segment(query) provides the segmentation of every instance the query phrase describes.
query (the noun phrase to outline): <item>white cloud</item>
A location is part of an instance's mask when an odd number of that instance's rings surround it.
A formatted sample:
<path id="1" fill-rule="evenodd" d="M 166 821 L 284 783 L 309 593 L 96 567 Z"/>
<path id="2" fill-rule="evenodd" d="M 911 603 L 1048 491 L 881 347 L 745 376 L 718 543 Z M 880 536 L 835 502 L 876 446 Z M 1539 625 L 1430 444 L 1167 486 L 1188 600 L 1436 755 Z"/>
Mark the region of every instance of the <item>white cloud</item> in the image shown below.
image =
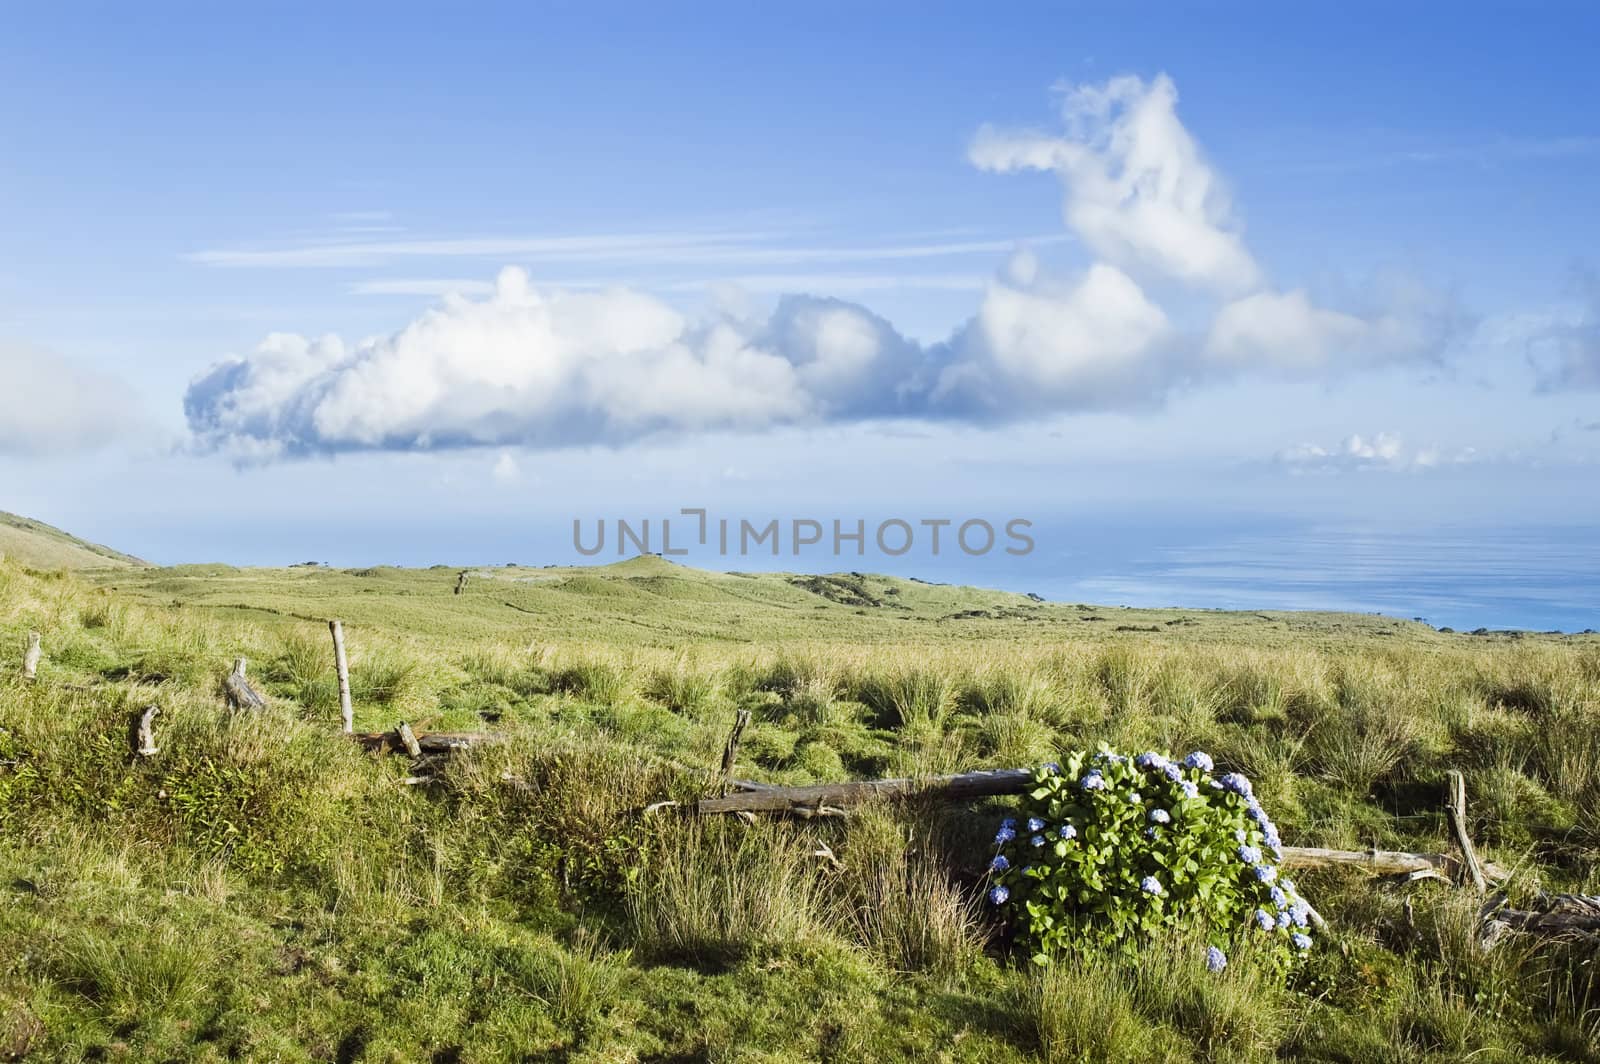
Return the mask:
<path id="1" fill-rule="evenodd" d="M 114 378 L 58 356 L 28 346 L 0 341 L 0 456 L 51 456 L 95 450 L 143 434 L 149 427 L 126 385 Z"/>
<path id="2" fill-rule="evenodd" d="M 1546 392 L 1600 390 L 1600 279 L 1591 276 L 1582 279 L 1582 299 L 1579 306 L 1564 313 L 1548 315 L 1528 326 L 1526 334 L 1530 357 L 1538 374 L 1538 388 Z"/>
<path id="3" fill-rule="evenodd" d="M 820 246 L 773 245 L 771 241 L 788 239 L 792 234 L 748 231 L 718 231 L 703 233 L 582 234 L 561 236 L 487 237 L 369 241 L 338 240 L 280 247 L 211 249 L 186 254 L 187 261 L 214 267 L 245 268 L 325 268 L 378 266 L 398 260 L 456 258 L 514 259 L 529 264 L 686 267 L 691 266 L 755 267 L 824 262 L 892 262 L 1011 252 L 1018 239 L 946 240 L 870 245 Z M 1029 237 L 1030 242 L 1045 244 L 1062 241 L 1060 234 Z"/>
<path id="4" fill-rule="evenodd" d="M 1304 369 L 1320 369 L 1340 354 L 1357 348 L 1372 330 L 1368 323 L 1354 316 L 1313 306 L 1304 290 L 1287 292 L 1259 291 L 1224 305 L 1215 316 L 1204 350 L 1209 358 L 1234 366 L 1267 364 Z"/>
<path id="5" fill-rule="evenodd" d="M 1149 83 L 1132 76 L 1116 77 L 1103 84 L 1073 87 L 1065 93 L 1062 110 L 1066 134 L 1006 133 L 985 127 L 970 149 L 970 158 L 980 168 L 998 171 L 1034 169 L 1055 171 L 1065 188 L 1063 215 L 1067 225 L 1097 254 L 1133 272 L 1149 271 L 1189 284 L 1227 293 L 1248 292 L 1260 282 L 1260 269 L 1244 245 L 1224 185 L 1176 114 L 1177 91 L 1170 78 L 1162 74 Z"/>
<path id="6" fill-rule="evenodd" d="M 884 381 L 900 375 L 916 350 L 879 319 L 849 304 L 793 297 L 767 320 L 750 321 L 721 317 L 696 323 L 650 295 L 621 289 L 587 293 L 537 290 L 520 269 L 501 273 L 494 294 L 481 302 L 454 295 L 395 334 L 350 346 L 336 337 L 270 336 L 249 358 L 224 361 L 192 383 L 185 403 L 191 427 L 200 442 L 251 458 L 310 451 L 620 441 L 657 431 L 761 427 L 861 409 L 860 399 L 879 396 Z M 896 360 L 899 368 L 885 372 L 885 360 Z"/>
<path id="7" fill-rule="evenodd" d="M 491 470 L 491 475 L 494 480 L 502 484 L 513 484 L 521 478 L 521 468 L 515 456 L 508 450 L 503 450 L 499 454 Z"/>
<path id="8" fill-rule="evenodd" d="M 1113 266 L 1098 263 L 1074 282 L 1060 283 L 1036 277 L 1035 266 L 1025 258 L 990 285 L 973 322 L 954 346 L 960 357 L 942 371 L 934 398 L 940 403 L 962 396 L 989 416 L 1039 409 L 1086 409 L 1120 405 L 1146 398 L 1158 384 L 1156 358 L 1172 330 L 1166 316 L 1125 273 Z"/>
<path id="9" fill-rule="evenodd" d="M 1365 471 L 1398 472 L 1419 472 L 1447 465 L 1461 465 L 1475 462 L 1479 456 L 1474 448 L 1460 448 L 1447 452 L 1435 444 L 1419 448 L 1408 447 L 1399 435 L 1387 432 L 1379 432 L 1371 437 L 1353 433 L 1336 446 L 1302 443 L 1279 452 L 1276 461 L 1297 473 L 1331 473 Z"/>
<path id="10" fill-rule="evenodd" d="M 1061 135 L 980 133 L 970 155 L 980 168 L 1054 170 L 1063 184 L 1066 228 L 1099 258 L 1071 276 L 1053 276 L 1013 242 L 935 234 L 903 243 L 841 247 L 772 247 L 764 233 L 669 233 L 496 240 L 368 242 L 194 256 L 212 265 L 328 265 L 411 256 L 504 255 L 530 260 L 685 267 L 917 259 L 1007 251 L 1010 263 L 986 285 L 969 321 L 944 342 L 924 348 L 861 305 L 814 295 L 783 295 L 770 313 L 756 307 L 751 291 L 871 288 L 917 283 L 916 274 L 762 273 L 713 284 L 713 308 L 694 318 L 637 289 L 536 288 L 522 269 L 505 269 L 494 286 L 445 278 L 367 280 L 352 289 L 363 294 L 443 295 L 444 302 L 391 336 L 347 346 L 340 338 L 274 334 L 247 358 L 224 361 L 192 383 L 185 401 L 196 440 L 248 458 L 339 450 L 620 443 L 650 434 L 892 417 L 1000 422 L 1062 411 L 1150 408 L 1177 389 L 1244 372 L 1324 373 L 1432 354 L 1454 320 L 1448 307 L 1416 287 L 1387 280 L 1361 306 L 1321 307 L 1304 291 L 1273 289 L 1246 246 L 1222 182 L 1176 114 L 1177 93 L 1169 77 L 1148 82 L 1126 76 L 1065 92 Z M 1175 322 L 1150 293 L 1174 293 L 1186 322 Z M 923 280 L 956 289 L 974 283 L 968 275 Z"/>

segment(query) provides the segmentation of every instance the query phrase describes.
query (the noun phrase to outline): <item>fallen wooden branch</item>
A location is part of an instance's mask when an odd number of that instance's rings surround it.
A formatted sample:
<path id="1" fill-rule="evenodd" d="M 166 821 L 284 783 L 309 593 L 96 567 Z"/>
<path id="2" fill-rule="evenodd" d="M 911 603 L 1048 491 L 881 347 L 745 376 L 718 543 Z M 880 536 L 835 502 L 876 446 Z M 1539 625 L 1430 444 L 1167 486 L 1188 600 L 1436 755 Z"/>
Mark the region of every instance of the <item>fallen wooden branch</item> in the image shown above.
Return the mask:
<path id="1" fill-rule="evenodd" d="M 1446 812 L 1453 836 L 1461 853 L 1462 865 L 1475 890 L 1481 895 L 1486 889 L 1486 879 L 1467 829 L 1465 785 L 1464 777 L 1459 771 L 1451 770 L 1448 774 L 1448 799 L 1446 803 Z"/>
<path id="2" fill-rule="evenodd" d="M 776 786 L 733 780 L 734 792 L 698 801 L 696 811 L 702 814 L 738 814 L 747 818 L 757 812 L 782 813 L 807 818 L 843 814 L 843 808 L 877 798 L 915 797 L 939 801 L 955 801 L 1023 793 L 1031 786 L 1035 774 L 1029 769 L 999 769 L 919 779 L 898 778 L 793 786 Z M 1291 868 L 1357 868 L 1380 875 L 1454 875 L 1463 870 L 1462 861 L 1452 854 L 1372 850 L 1361 852 L 1302 847 L 1284 847 L 1282 864 Z M 1477 868 L 1486 881 L 1505 881 L 1511 873 L 1491 863 L 1479 861 Z"/>
<path id="3" fill-rule="evenodd" d="M 36 631 L 29 631 L 23 663 L 23 678 L 29 680 L 34 680 L 37 676 L 37 670 L 42 657 L 41 638 L 40 633 Z"/>
<path id="4" fill-rule="evenodd" d="M 413 735 L 420 750 L 419 756 L 429 754 L 448 754 L 487 743 L 500 741 L 505 737 L 491 733 L 440 733 Z M 397 731 L 352 734 L 350 738 L 367 749 L 379 753 L 385 753 L 408 750 Z"/>
<path id="5" fill-rule="evenodd" d="M 1495 904 L 1504 905 L 1504 897 L 1499 897 L 1485 908 L 1485 942 L 1492 945 L 1507 929 L 1546 936 L 1600 937 L 1600 896 L 1564 894 L 1541 898 L 1542 910 L 1515 910 L 1507 908 L 1494 908 Z"/>
<path id="6" fill-rule="evenodd" d="M 1451 854 L 1377 850 L 1353 851 L 1299 847 L 1283 847 L 1283 864 L 1290 867 L 1318 869 L 1343 867 L 1358 868 L 1380 875 L 1405 875 L 1409 878 L 1429 878 L 1440 875 L 1452 875 L 1461 867 L 1458 858 Z M 1483 862 L 1479 869 L 1488 880 L 1503 881 L 1509 878 L 1510 872 L 1492 863 Z"/>
<path id="7" fill-rule="evenodd" d="M 247 659 L 241 656 L 237 658 L 232 671 L 224 681 L 224 691 L 229 707 L 236 710 L 249 709 L 263 709 L 266 705 L 265 699 L 251 687 L 246 678 Z"/>
<path id="8" fill-rule="evenodd" d="M 1033 779 L 1033 772 L 1026 769 L 1006 769 L 918 779 L 902 778 L 843 782 L 790 787 L 761 785 L 742 781 L 731 781 L 738 791 L 720 797 L 701 800 L 696 809 L 703 814 L 746 812 L 794 812 L 798 810 L 815 810 L 823 806 L 841 807 L 856 804 L 873 798 L 917 796 L 949 801 L 1022 793 Z"/>

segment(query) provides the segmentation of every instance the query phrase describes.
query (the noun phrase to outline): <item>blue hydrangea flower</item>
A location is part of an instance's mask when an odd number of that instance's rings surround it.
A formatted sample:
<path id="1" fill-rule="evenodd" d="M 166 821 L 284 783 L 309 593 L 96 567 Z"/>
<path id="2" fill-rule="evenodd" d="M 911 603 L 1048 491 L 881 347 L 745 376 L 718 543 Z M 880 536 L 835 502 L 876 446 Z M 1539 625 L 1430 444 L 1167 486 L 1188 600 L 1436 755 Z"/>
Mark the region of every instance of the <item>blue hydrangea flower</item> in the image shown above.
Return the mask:
<path id="1" fill-rule="evenodd" d="M 1262 931 L 1271 931 L 1275 925 L 1275 921 L 1274 917 L 1263 909 L 1257 909 L 1254 914 L 1254 919 Z"/>
<path id="2" fill-rule="evenodd" d="M 1248 838 L 1248 834 L 1243 828 L 1235 830 L 1234 837 L 1237 842 L 1242 844 L 1246 842 Z"/>
<path id="3" fill-rule="evenodd" d="M 1278 913 L 1276 920 L 1276 925 L 1279 930 L 1287 930 L 1292 924 L 1292 918 L 1286 910 Z"/>
<path id="4" fill-rule="evenodd" d="M 1186 799 L 1194 799 L 1199 797 L 1199 789 L 1192 781 L 1186 780 L 1180 780 L 1179 787 Z"/>
<path id="5" fill-rule="evenodd" d="M 1002 820 L 1001 825 L 1001 829 L 1014 829 L 1018 823 L 1015 817 L 1009 817 Z"/>
<path id="6" fill-rule="evenodd" d="M 1143 834 L 1146 839 L 1153 840 L 1157 839 L 1157 831 L 1154 826 L 1144 828 Z"/>
<path id="7" fill-rule="evenodd" d="M 1148 818 L 1152 823 L 1159 824 L 1169 824 L 1172 818 L 1169 812 L 1164 809 L 1158 808 L 1151 810 L 1148 814 Z"/>
<path id="8" fill-rule="evenodd" d="M 1074 825 L 1068 823 L 1060 826 L 1058 833 L 1059 837 L 1064 840 L 1070 840 L 1077 837 L 1077 830 Z"/>
<path id="9" fill-rule="evenodd" d="M 1178 764 L 1170 761 L 1164 761 L 1160 767 L 1160 771 L 1169 779 L 1176 782 L 1182 779 L 1182 769 Z"/>
<path id="10" fill-rule="evenodd" d="M 1224 970 L 1228 963 L 1226 956 L 1222 950 L 1212 945 L 1206 952 L 1206 966 L 1211 973 L 1219 973 Z"/>
<path id="11" fill-rule="evenodd" d="M 1136 767 L 1145 770 L 1162 770 L 1169 760 L 1155 751 L 1148 751 L 1137 756 L 1134 760 Z"/>
<path id="12" fill-rule="evenodd" d="M 1243 775 L 1235 772 L 1224 775 L 1220 781 L 1222 787 L 1247 799 L 1252 796 L 1252 787 L 1249 780 Z"/>
<path id="13" fill-rule="evenodd" d="M 1016 833 L 1014 829 L 1010 827 L 1002 827 L 997 833 L 994 840 L 996 845 L 1002 845 L 1012 840 L 1016 837 Z"/>
<path id="14" fill-rule="evenodd" d="M 1164 889 L 1161 883 L 1153 876 L 1146 876 L 1140 881 L 1140 890 L 1148 895 L 1159 896 L 1164 893 Z"/>
<path id="15" fill-rule="evenodd" d="M 1261 861 L 1261 853 L 1259 849 L 1248 845 L 1240 845 L 1236 851 L 1237 857 L 1242 863 L 1253 866 L 1258 865 Z"/>
<path id="16" fill-rule="evenodd" d="M 1291 936 L 1291 941 L 1296 948 L 1302 950 L 1307 950 L 1312 946 L 1312 941 L 1310 937 L 1302 933 L 1297 932 Z"/>
<path id="17" fill-rule="evenodd" d="M 1010 893 L 1006 886 L 998 885 L 989 890 L 988 898 L 991 903 L 996 906 L 1004 904 L 1008 900 Z"/>
<path id="18" fill-rule="evenodd" d="M 1045 827 L 1045 823 L 1042 819 L 1035 817 L 1030 817 L 1027 822 L 1027 830 L 1032 833 L 1036 833 L 1040 831 Z"/>
<path id="19" fill-rule="evenodd" d="M 1289 900 L 1284 890 L 1277 886 L 1271 888 L 1270 896 L 1276 908 L 1281 909 L 1287 909 L 1289 905 Z"/>
<path id="20" fill-rule="evenodd" d="M 990 871 L 995 872 L 1002 872 L 1010 867 L 1008 859 L 1003 855 L 996 855 L 990 863 Z"/>
<path id="21" fill-rule="evenodd" d="M 1142 803 L 1142 796 L 1137 792 L 1132 792 L 1129 796 L 1129 804 L 1136 805 Z"/>
<path id="22" fill-rule="evenodd" d="M 1078 785 L 1085 791 L 1094 791 L 1107 789 L 1108 783 L 1098 770 L 1094 770 L 1083 776 Z"/>
<path id="23" fill-rule="evenodd" d="M 1042 767 L 1046 774 L 1052 776 L 1059 775 L 1061 770 L 1059 764 L 1055 762 L 1046 762 Z"/>
<path id="24" fill-rule="evenodd" d="M 1030 843 L 1035 849 L 1043 846 L 1045 842 L 1044 836 L 1036 834 L 1030 838 Z"/>
<path id="25" fill-rule="evenodd" d="M 1307 927 L 1309 922 L 1310 908 L 1304 901 L 1297 899 L 1288 910 L 1295 925 L 1299 928 L 1303 929 Z"/>
<path id="26" fill-rule="evenodd" d="M 1125 756 L 1109 751 L 1099 751 L 1095 756 L 1094 760 L 1101 763 L 1108 764 L 1126 764 L 1130 760 Z"/>
<path id="27" fill-rule="evenodd" d="M 1214 762 L 1209 755 L 1201 751 L 1193 751 L 1183 759 L 1183 767 L 1209 772 L 1214 769 Z"/>
<path id="28" fill-rule="evenodd" d="M 1255 877 L 1259 882 L 1266 883 L 1271 883 L 1276 879 L 1277 871 L 1274 866 L 1266 865 L 1259 865 L 1254 868 Z"/>

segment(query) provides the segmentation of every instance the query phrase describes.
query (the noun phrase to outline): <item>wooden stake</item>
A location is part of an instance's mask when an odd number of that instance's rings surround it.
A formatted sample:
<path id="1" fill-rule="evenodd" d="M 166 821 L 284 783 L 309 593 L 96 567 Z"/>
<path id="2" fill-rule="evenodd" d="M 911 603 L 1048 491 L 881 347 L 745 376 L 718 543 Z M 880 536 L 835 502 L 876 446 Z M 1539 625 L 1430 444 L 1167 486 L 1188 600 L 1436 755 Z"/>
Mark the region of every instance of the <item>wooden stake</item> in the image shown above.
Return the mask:
<path id="1" fill-rule="evenodd" d="M 142 757 L 150 757 L 156 755 L 159 751 L 155 744 L 153 734 L 153 721 L 155 716 L 159 714 L 159 707 L 152 705 L 144 710 L 140 718 L 137 731 L 137 738 L 138 742 L 136 754 Z"/>
<path id="2" fill-rule="evenodd" d="M 1464 869 L 1475 891 L 1483 894 L 1487 887 L 1485 875 L 1467 829 L 1465 783 L 1461 772 L 1452 770 L 1447 773 L 1448 785 L 1448 797 L 1446 812 L 1456 843 L 1460 850 Z"/>
<path id="3" fill-rule="evenodd" d="M 247 659 L 241 656 L 236 660 L 233 670 L 224 682 L 225 697 L 232 709 L 263 709 L 266 705 L 265 699 L 251 687 L 246 678 Z"/>
<path id="4" fill-rule="evenodd" d="M 332 619 L 329 624 L 334 645 L 338 686 L 343 734 L 353 734 L 353 711 L 350 692 L 348 666 L 341 621 Z"/>
<path id="5" fill-rule="evenodd" d="M 419 759 L 422 755 L 422 748 L 412 729 L 407 722 L 400 722 L 397 729 L 400 740 L 410 756 L 414 759 Z"/>
<path id="6" fill-rule="evenodd" d="M 751 711 L 742 709 L 737 712 L 733 728 L 725 746 L 721 766 L 722 795 L 726 796 L 732 787 L 732 775 L 736 760 L 738 747 L 743 730 L 748 726 L 751 718 Z"/>
<path id="7" fill-rule="evenodd" d="M 23 662 L 23 675 L 25 679 L 32 680 L 36 679 L 38 667 L 42 658 L 41 639 L 40 633 L 36 631 L 29 631 L 28 636 L 28 641 Z"/>

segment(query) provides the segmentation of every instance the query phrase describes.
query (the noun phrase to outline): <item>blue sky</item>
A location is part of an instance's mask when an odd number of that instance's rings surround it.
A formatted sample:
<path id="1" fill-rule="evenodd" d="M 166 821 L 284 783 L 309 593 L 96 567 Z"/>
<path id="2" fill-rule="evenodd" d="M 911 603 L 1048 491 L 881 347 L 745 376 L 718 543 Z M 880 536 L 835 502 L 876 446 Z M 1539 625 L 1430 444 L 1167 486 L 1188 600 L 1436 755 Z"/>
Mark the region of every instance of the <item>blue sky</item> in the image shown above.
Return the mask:
<path id="1" fill-rule="evenodd" d="M 473 6 L 457 12 L 399 6 L 61 6 L 11 11 L 0 54 L 0 365 L 13 385 L 0 401 L 0 503 L 163 561 L 436 561 L 569 560 L 573 517 L 651 515 L 699 504 L 737 515 L 1023 513 L 1051 529 L 1038 554 L 1006 568 L 920 557 L 873 565 L 1076 594 L 1228 604 L 1403 605 L 1285 581 L 1265 566 L 1224 589 L 1194 578 L 1193 552 L 1275 549 L 1327 574 L 1340 568 L 1335 545 L 1387 528 L 1455 545 L 1449 608 L 1493 622 L 1578 624 L 1587 606 L 1516 607 L 1470 588 L 1532 556 L 1579 588 L 1600 584 L 1582 543 L 1600 520 L 1600 328 L 1597 81 L 1588 46 L 1600 33 L 1592 5 L 1012 6 L 1002 16 L 959 5 Z M 1408 539 L 1393 556 L 1426 560 Z"/>

